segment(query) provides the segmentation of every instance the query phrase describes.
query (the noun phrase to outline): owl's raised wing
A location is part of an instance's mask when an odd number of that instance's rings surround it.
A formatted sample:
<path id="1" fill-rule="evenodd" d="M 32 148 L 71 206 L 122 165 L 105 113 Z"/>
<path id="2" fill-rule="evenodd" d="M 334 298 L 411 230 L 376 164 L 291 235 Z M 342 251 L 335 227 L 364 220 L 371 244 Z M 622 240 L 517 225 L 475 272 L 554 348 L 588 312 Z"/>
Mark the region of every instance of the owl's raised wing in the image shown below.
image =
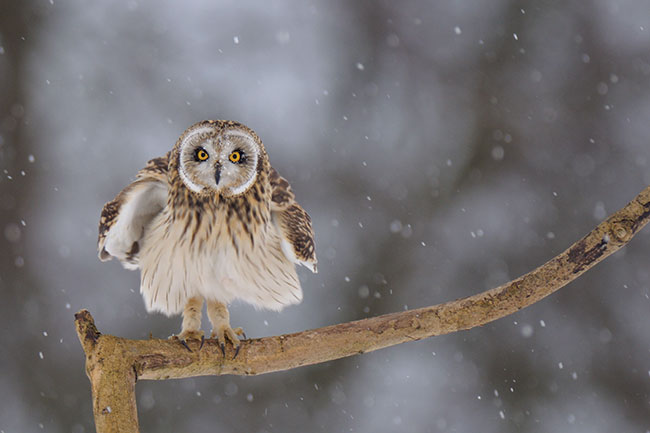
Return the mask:
<path id="1" fill-rule="evenodd" d="M 100 260 L 106 261 L 114 257 L 118 258 L 125 268 L 136 270 L 139 266 L 138 254 L 145 227 L 166 205 L 168 186 L 167 174 L 170 152 L 164 156 L 150 160 L 144 168 L 137 173 L 136 180 L 126 187 L 111 201 L 105 204 L 102 210 L 99 224 L 98 251 Z"/>
<path id="2" fill-rule="evenodd" d="M 278 226 L 283 236 L 281 244 L 284 255 L 293 263 L 301 264 L 317 274 L 317 260 L 315 252 L 314 235 L 310 217 L 307 213 L 295 200 L 295 196 L 287 180 L 280 176 L 276 170 L 271 167 L 270 178 L 272 193 L 272 202 L 271 207 L 274 221 Z"/>

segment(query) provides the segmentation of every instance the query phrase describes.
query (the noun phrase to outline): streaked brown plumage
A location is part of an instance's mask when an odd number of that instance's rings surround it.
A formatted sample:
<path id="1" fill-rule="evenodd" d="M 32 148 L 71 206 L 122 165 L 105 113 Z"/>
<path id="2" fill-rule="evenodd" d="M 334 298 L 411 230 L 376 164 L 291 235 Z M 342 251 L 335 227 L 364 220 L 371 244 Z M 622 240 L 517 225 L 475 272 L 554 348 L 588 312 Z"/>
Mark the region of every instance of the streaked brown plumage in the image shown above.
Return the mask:
<path id="1" fill-rule="evenodd" d="M 114 200 L 105 205 L 100 218 L 98 246 L 100 259 L 104 261 L 116 257 L 129 269 L 141 268 L 141 289 L 148 311 L 160 311 L 169 315 L 183 312 L 183 326 L 180 339 L 201 337 L 200 324 L 201 308 L 204 298 L 208 303 L 208 314 L 213 325 L 213 335 L 223 343 L 225 338 L 230 339 L 237 347 L 239 330 L 230 328 L 226 304 L 234 299 L 241 299 L 258 307 L 278 310 L 289 304 L 301 302 L 302 294 L 294 264 L 303 264 L 316 273 L 316 258 L 311 220 L 306 212 L 297 204 L 289 183 L 272 168 L 262 142 L 253 131 L 241 124 L 229 121 L 204 121 L 189 127 L 165 156 L 153 159 L 137 174 L 136 180 L 119 193 Z"/>

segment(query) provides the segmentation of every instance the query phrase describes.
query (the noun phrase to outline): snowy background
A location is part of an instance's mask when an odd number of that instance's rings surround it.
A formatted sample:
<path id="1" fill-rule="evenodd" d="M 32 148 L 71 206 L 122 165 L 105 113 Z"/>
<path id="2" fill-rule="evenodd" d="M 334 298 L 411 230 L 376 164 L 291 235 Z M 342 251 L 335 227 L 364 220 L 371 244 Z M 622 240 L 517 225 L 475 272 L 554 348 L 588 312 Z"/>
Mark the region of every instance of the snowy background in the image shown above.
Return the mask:
<path id="1" fill-rule="evenodd" d="M 1 1 L 0 12 L 0 432 L 94 432 L 89 384 L 84 371 L 84 357 L 73 328 L 73 313 L 88 307 L 102 332 L 134 338 L 165 337 L 179 330 L 180 319 L 146 314 L 138 288 L 138 274 L 97 260 L 95 246 L 99 211 L 149 159 L 167 152 L 185 127 L 201 119 L 234 119 L 249 125 L 263 138 L 274 166 L 288 179 L 315 223 L 320 274 L 301 273 L 306 301 L 279 314 L 233 305 L 231 322 L 256 337 L 296 331 L 445 301 L 479 292 L 527 272 L 566 248 L 650 183 L 650 9 L 646 0 L 393 2 L 387 1 L 170 1 L 87 2 L 79 0 Z M 143 432 L 364 432 L 387 431 L 440 432 L 650 432 L 650 229 L 646 229 L 625 249 L 555 295 L 519 313 L 484 327 L 311 367 L 257 377 L 210 377 L 137 384 L 139 415 Z"/>

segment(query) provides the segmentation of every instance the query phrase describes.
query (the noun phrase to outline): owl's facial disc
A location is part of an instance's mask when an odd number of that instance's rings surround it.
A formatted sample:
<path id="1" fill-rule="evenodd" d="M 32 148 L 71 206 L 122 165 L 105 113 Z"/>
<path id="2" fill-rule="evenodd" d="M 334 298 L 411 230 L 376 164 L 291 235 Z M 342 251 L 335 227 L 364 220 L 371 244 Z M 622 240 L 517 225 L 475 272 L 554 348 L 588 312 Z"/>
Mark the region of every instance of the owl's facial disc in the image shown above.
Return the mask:
<path id="1" fill-rule="evenodd" d="M 181 179 L 190 190 L 197 193 L 216 192 L 226 196 L 236 196 L 244 193 L 249 189 L 256 179 L 259 150 L 259 146 L 255 139 L 245 132 L 237 130 L 227 130 L 218 136 L 214 127 L 206 125 L 189 132 L 182 140 L 180 149 L 179 172 Z"/>
<path id="2" fill-rule="evenodd" d="M 216 141 L 215 130 L 211 125 L 205 125 L 193 129 L 186 133 L 181 142 L 179 160 L 179 174 L 183 182 L 187 188 L 196 193 L 206 192 L 210 188 L 215 188 L 214 171 L 210 166 L 214 167 L 215 156 L 214 145 Z"/>
<path id="3" fill-rule="evenodd" d="M 221 147 L 220 155 L 221 175 L 220 185 L 222 185 L 223 193 L 227 196 L 233 196 L 245 193 L 252 185 L 256 179 L 259 150 L 259 146 L 255 140 L 245 132 L 236 130 L 231 130 L 224 133 L 220 141 Z"/>

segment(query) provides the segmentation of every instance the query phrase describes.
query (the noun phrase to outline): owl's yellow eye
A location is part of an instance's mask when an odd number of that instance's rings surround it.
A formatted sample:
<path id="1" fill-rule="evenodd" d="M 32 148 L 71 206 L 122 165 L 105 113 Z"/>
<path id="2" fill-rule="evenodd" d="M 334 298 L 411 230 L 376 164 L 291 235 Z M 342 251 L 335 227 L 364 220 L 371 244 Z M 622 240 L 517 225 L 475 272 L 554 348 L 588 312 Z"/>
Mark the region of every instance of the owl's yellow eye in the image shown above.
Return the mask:
<path id="1" fill-rule="evenodd" d="M 209 157 L 209 155 L 205 149 L 201 148 L 200 148 L 196 150 L 195 157 L 197 161 L 206 161 Z"/>
<path id="2" fill-rule="evenodd" d="M 242 154 L 241 152 L 236 150 L 237 151 L 234 151 L 230 154 L 229 159 L 232 163 L 236 163 L 240 162 L 242 158 Z"/>

